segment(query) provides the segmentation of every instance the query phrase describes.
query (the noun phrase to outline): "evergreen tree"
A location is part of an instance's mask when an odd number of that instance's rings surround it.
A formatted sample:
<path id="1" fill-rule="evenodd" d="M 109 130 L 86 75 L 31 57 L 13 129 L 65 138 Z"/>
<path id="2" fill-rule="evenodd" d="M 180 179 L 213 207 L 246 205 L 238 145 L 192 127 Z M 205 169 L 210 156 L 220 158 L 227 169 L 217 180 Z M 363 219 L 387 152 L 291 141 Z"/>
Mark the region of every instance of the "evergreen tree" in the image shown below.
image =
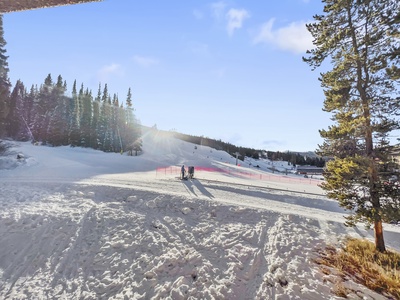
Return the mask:
<path id="1" fill-rule="evenodd" d="M 132 101 L 132 97 L 131 88 L 129 88 L 127 95 L 125 113 L 125 124 L 122 136 L 123 141 L 125 146 L 126 145 L 124 150 L 129 150 L 131 154 L 133 150 L 136 152 L 141 151 L 142 143 L 140 139 L 141 133 L 139 122 L 135 118 L 133 105 Z"/>
<path id="2" fill-rule="evenodd" d="M 93 111 L 92 104 L 93 101 L 91 92 L 87 89 L 86 88 L 82 101 L 82 111 L 80 123 L 81 131 L 81 145 L 84 147 L 90 147 L 92 143 L 91 138 L 92 115 Z"/>
<path id="3" fill-rule="evenodd" d="M 10 96 L 9 107 L 9 112 L 6 120 L 7 120 L 8 129 L 7 131 L 9 136 L 14 139 L 18 139 L 21 134 L 21 130 L 24 130 L 24 126 L 22 118 L 23 118 L 23 103 L 25 96 L 25 89 L 23 83 L 19 80 L 18 80 Z M 23 136 L 27 136 L 25 133 Z M 25 132 L 26 134 L 26 127 Z"/>
<path id="4" fill-rule="evenodd" d="M 131 145 L 130 149 L 135 139 L 135 138 L 133 134 L 133 125 L 134 117 L 133 110 L 134 112 L 132 101 L 132 97 L 131 88 L 128 89 L 127 97 L 125 103 L 126 103 L 125 114 L 125 123 L 123 127 L 123 132 L 122 134 L 125 145 Z"/>
<path id="5" fill-rule="evenodd" d="M 327 192 L 328 197 L 339 200 L 340 205 L 353 212 L 347 219 L 346 225 L 354 225 L 359 221 L 374 225 L 376 249 L 382 252 L 386 250 L 383 236 L 382 221 L 400 220 L 400 192 L 388 193 L 385 184 L 390 176 L 397 172 L 390 157 L 391 147 L 388 134 L 399 127 L 398 122 L 392 118 L 399 111 L 398 100 L 394 99 L 399 83 L 393 74 L 399 59 L 399 40 L 394 37 L 393 32 L 398 32 L 400 4 L 397 0 L 380 1 L 376 0 L 361 1 L 349 0 L 324 0 L 324 14 L 315 16 L 315 23 L 306 26 L 314 38 L 315 47 L 304 60 L 314 69 L 319 66 L 329 57 L 333 65 L 332 70 L 322 73 L 320 80 L 325 93 L 324 110 L 332 114 L 335 124 L 319 132 L 325 141 L 320 147 L 320 155 L 334 157 L 326 166 L 326 182 L 321 185 Z"/>
<path id="6" fill-rule="evenodd" d="M 74 81 L 72 91 L 72 98 L 70 101 L 70 107 L 69 112 L 70 110 L 69 123 L 69 144 L 72 146 L 78 146 L 79 144 L 80 128 L 79 119 L 80 111 L 80 107 L 77 90 L 76 81 L 75 79 Z M 82 88 L 80 89 L 83 89 L 83 85 Z"/>
<path id="7" fill-rule="evenodd" d="M 25 92 L 25 95 L 23 103 L 22 111 L 22 115 L 21 117 L 24 124 L 23 125 L 26 129 L 29 136 L 27 139 L 28 140 L 34 141 L 35 139 L 33 135 L 31 129 L 34 115 L 33 106 L 34 108 L 34 103 L 38 93 L 37 92 L 37 87 L 33 85 L 32 85 L 29 93 Z"/>
<path id="8" fill-rule="evenodd" d="M 4 38 L 3 21 L 3 17 L 0 13 L 0 138 L 7 135 L 7 118 L 9 111 L 9 98 L 11 85 L 9 81 L 8 74 L 9 69 L 7 59 L 5 45 L 6 47 L 6 42 Z"/>
<path id="9" fill-rule="evenodd" d="M 125 137 L 125 133 L 126 121 L 126 110 L 123 106 L 122 103 L 118 109 L 118 125 L 117 129 L 119 146 L 119 152 L 123 153 L 126 149 L 126 145 L 127 145 Z"/>
<path id="10" fill-rule="evenodd" d="M 111 137 L 112 143 L 112 151 L 117 152 L 121 152 L 119 151 L 123 150 L 119 127 L 120 127 L 120 119 L 121 115 L 120 112 L 121 108 L 119 105 L 119 100 L 117 94 L 114 94 L 113 97 L 111 111 L 111 125 L 112 139 Z"/>
<path id="11" fill-rule="evenodd" d="M 68 142 L 68 130 L 67 124 L 68 122 L 66 118 L 66 98 L 62 97 L 55 108 L 50 117 L 48 126 L 46 143 L 47 141 L 53 146 L 57 146 L 66 145 Z"/>
<path id="12" fill-rule="evenodd" d="M 91 147 L 95 149 L 98 149 L 100 144 L 99 134 L 100 126 L 99 122 L 100 118 L 100 113 L 101 93 L 101 85 L 99 84 L 98 92 L 94 102 L 93 103 L 93 111 L 91 127 L 91 135 L 90 133 L 91 139 Z"/>
<path id="13" fill-rule="evenodd" d="M 132 97 L 131 88 L 128 89 L 128 90 L 126 102 L 126 107 L 127 113 L 126 120 L 128 123 L 132 123 L 133 109 Z"/>
<path id="14" fill-rule="evenodd" d="M 59 75 L 56 83 L 51 92 L 50 103 L 54 104 L 51 110 L 48 114 L 49 118 L 47 132 L 47 141 L 54 146 L 64 145 L 68 144 L 68 130 L 67 107 L 67 99 L 65 96 L 65 86 L 62 79 L 62 75 Z"/>
<path id="15" fill-rule="evenodd" d="M 54 110 L 52 99 L 52 95 L 53 83 L 50 73 L 46 78 L 44 83 L 40 87 L 39 92 L 35 100 L 33 108 L 34 112 L 34 116 L 31 127 L 34 137 L 39 141 L 46 142 L 48 125 L 50 119 L 50 115 Z"/>
<path id="16" fill-rule="evenodd" d="M 102 95 L 101 100 L 99 127 L 98 136 L 99 134 L 100 149 L 107 152 L 112 151 L 111 128 L 110 126 L 111 122 L 111 99 L 108 93 L 108 89 L 107 84 L 105 84 Z"/>
<path id="17" fill-rule="evenodd" d="M 112 105 L 111 96 L 112 95 L 108 94 L 106 102 L 104 102 L 103 118 L 104 122 L 105 133 L 103 143 L 103 151 L 105 151 L 109 152 L 114 151 L 113 146 L 114 142 L 113 141 L 113 130 L 112 126 L 113 120 L 112 122 L 113 116 L 113 109 Z"/>

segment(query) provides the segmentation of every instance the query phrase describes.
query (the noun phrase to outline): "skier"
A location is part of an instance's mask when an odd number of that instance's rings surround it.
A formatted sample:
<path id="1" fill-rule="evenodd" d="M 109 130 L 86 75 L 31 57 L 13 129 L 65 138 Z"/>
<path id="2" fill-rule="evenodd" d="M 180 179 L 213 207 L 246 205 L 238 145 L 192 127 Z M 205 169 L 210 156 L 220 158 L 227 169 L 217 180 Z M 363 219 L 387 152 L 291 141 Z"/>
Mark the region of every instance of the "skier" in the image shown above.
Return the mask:
<path id="1" fill-rule="evenodd" d="M 182 179 L 186 178 L 184 177 L 185 175 L 185 169 L 184 165 L 182 165 L 181 170 L 181 179 Z"/>

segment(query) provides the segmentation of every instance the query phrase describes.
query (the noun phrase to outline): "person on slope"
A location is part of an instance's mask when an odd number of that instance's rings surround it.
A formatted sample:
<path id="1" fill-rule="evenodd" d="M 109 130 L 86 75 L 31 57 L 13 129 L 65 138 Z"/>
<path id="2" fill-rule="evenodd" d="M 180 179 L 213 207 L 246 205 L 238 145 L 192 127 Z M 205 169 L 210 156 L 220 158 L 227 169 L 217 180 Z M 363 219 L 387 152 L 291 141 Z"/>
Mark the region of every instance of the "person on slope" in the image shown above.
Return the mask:
<path id="1" fill-rule="evenodd" d="M 182 165 L 181 170 L 181 179 L 184 179 L 185 177 L 185 171 L 186 173 L 184 165 Z"/>

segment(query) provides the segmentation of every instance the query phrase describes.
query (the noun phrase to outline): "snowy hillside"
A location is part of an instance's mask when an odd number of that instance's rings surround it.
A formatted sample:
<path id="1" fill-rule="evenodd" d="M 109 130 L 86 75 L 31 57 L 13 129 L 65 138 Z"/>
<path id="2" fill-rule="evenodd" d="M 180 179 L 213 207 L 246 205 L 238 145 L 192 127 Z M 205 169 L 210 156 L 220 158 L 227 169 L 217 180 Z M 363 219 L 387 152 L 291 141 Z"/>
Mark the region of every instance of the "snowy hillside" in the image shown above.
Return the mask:
<path id="1" fill-rule="evenodd" d="M 0 264 L 0 299 L 342 299 L 332 294 L 337 279 L 323 273 L 313 262 L 315 251 L 328 243 L 336 245 L 347 235 L 373 239 L 372 232 L 366 231 L 362 227 L 351 229 L 343 226 L 344 211 L 334 202 L 324 197 L 317 180 L 271 171 L 266 167 L 272 163 L 247 161 L 236 167 L 236 159 L 225 152 L 181 141 L 153 130 L 143 137 L 143 154 L 135 157 L 80 148 L 35 146 L 28 143 L 18 143 L 7 157 L 0 161 Z M 399 226 L 384 224 L 387 246 L 400 250 L 400 230 Z M 349 298 L 386 299 L 350 281 L 343 284 L 355 291 Z M 195 166 L 195 179 L 186 181 L 178 180 L 180 165 Z M 19 152 L 24 158 L 16 159 Z"/>

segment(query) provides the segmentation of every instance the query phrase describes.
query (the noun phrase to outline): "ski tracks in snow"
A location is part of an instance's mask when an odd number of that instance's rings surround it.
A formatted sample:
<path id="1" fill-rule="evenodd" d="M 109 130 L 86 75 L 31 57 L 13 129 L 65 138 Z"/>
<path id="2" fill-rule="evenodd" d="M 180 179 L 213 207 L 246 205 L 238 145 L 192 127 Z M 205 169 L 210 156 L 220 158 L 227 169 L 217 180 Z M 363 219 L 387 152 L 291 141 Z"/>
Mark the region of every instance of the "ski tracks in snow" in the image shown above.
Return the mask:
<path id="1" fill-rule="evenodd" d="M 301 197 L 245 188 L 240 192 L 225 185 L 204 182 L 137 181 L 103 180 L 88 180 L 78 183 L 58 182 L 4 183 L 0 185 L 1 204 L 4 208 L 0 213 L 0 299 L 32 299 L 55 298 L 80 299 L 284 299 L 330 299 L 330 284 L 322 284 L 323 275 L 311 261 L 315 250 L 324 246 L 327 237 L 336 235 L 339 224 L 319 217 L 313 218 L 308 216 L 322 211 L 305 205 Z M 276 200 L 293 197 L 286 202 Z M 292 204 L 298 211 L 288 208 Z M 349 232 L 341 228 L 344 235 Z"/>

